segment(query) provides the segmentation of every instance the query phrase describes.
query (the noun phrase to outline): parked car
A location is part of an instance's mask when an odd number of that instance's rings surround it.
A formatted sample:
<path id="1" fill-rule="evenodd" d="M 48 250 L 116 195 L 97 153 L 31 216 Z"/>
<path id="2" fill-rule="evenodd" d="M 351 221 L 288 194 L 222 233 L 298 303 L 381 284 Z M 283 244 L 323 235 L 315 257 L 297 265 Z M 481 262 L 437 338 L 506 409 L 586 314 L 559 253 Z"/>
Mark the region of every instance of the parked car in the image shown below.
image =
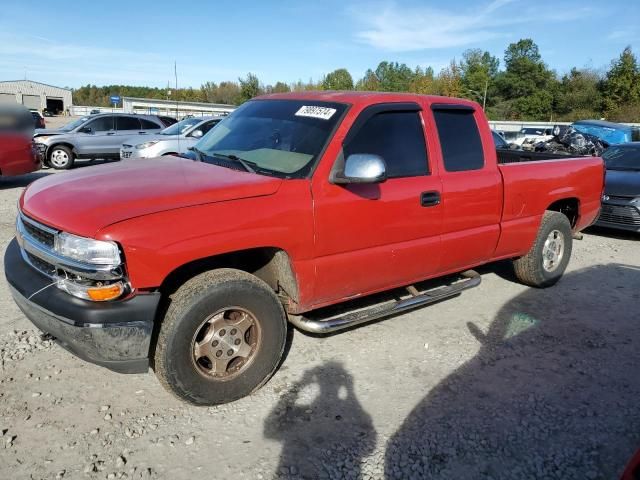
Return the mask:
<path id="1" fill-rule="evenodd" d="M 612 145 L 631 142 L 635 140 L 633 127 L 622 124 L 612 122 L 597 120 L 581 120 L 573 123 L 571 126 L 575 129 L 584 134 L 588 134 L 597 137 L 608 145 Z"/>
<path id="2" fill-rule="evenodd" d="M 165 155 L 179 155 L 188 151 L 189 148 L 193 146 L 220 121 L 223 117 L 193 117 L 181 121 L 163 130 L 156 135 L 147 136 L 142 139 L 138 136 L 133 137 L 125 140 L 120 150 L 120 158 L 123 160 L 137 158 L 150 158 L 159 157 Z"/>
<path id="3" fill-rule="evenodd" d="M 514 144 L 510 144 L 497 132 L 492 129 L 492 136 L 496 147 L 498 162 L 500 164 L 515 163 L 543 160 L 569 158 L 566 155 L 548 152 L 540 152 L 532 150 L 524 150 L 516 145 Z"/>
<path id="4" fill-rule="evenodd" d="M 610 146 L 603 154 L 606 168 L 606 180 L 601 212 L 596 225 L 619 229 L 640 232 L 640 142 L 629 143 Z"/>
<path id="5" fill-rule="evenodd" d="M 127 114 L 115 114 L 109 113 L 82 117 L 57 130 L 36 130 L 34 139 L 42 160 L 46 164 L 56 169 L 67 169 L 72 168 L 76 159 L 119 159 L 121 145 L 124 139 L 135 135 L 141 138 L 145 135 L 157 133 L 166 127 L 158 116 Z"/>
<path id="6" fill-rule="evenodd" d="M 33 144 L 32 138 L 34 129 L 33 124 L 33 117 L 27 109 L 21 106 L 0 106 L 0 177 L 20 175 L 38 170 L 41 165 Z"/>
<path id="7" fill-rule="evenodd" d="M 178 122 L 178 121 L 176 118 L 168 116 L 159 116 L 160 119 L 166 127 L 170 126 Z"/>
<path id="8" fill-rule="evenodd" d="M 101 113 L 102 112 L 98 109 L 93 109 L 90 111 L 90 115 L 96 115 Z"/>
<path id="9" fill-rule="evenodd" d="M 522 148 L 532 147 L 534 144 L 551 139 L 553 136 L 553 127 L 523 127 L 519 132 L 517 137 L 510 143 L 512 143 Z"/>
<path id="10" fill-rule="evenodd" d="M 303 92 L 268 95 L 245 103 L 206 135 L 193 150 L 198 162 L 163 156 L 151 170 L 145 162 L 124 162 L 47 177 L 28 186 L 20 198 L 16 237 L 7 248 L 3 266 L 15 300 L 31 322 L 82 358 L 117 371 L 146 372 L 151 364 L 166 389 L 190 403 L 208 405 L 230 402 L 253 392 L 268 380 L 281 362 L 287 337 L 287 321 L 307 332 L 330 333 L 451 297 L 480 284 L 480 275 L 468 269 L 496 260 L 513 259 L 517 278 L 528 286 L 549 287 L 559 281 L 571 257 L 573 233 L 590 225 L 599 213 L 604 177 L 603 159 L 595 157 L 498 165 L 489 125 L 479 104 L 467 100 L 410 94 L 358 92 Z M 402 299 L 325 317 L 319 308 L 407 285 L 407 293 Z M 459 272 L 439 288 L 420 292 L 415 282 Z"/>
<path id="11" fill-rule="evenodd" d="M 45 120 L 43 116 L 38 112 L 34 110 L 33 109 L 30 113 L 33 119 L 34 123 L 34 128 L 37 129 L 42 129 L 46 128 Z"/>

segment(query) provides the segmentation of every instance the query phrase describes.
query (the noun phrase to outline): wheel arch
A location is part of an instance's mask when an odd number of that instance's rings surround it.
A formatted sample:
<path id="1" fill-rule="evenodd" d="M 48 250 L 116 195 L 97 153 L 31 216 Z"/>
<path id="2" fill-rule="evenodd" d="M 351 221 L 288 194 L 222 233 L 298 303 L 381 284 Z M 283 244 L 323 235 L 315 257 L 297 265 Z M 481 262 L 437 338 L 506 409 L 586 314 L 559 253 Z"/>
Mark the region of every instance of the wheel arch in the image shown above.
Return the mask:
<path id="1" fill-rule="evenodd" d="M 224 253 L 193 260 L 176 268 L 167 275 L 160 286 L 160 291 L 164 294 L 169 295 L 191 278 L 203 272 L 221 268 L 232 268 L 246 272 L 256 276 L 269 285 L 284 301 L 299 303 L 299 291 L 297 279 L 290 257 L 286 251 L 278 247 L 259 247 L 255 248 Z"/>
<path id="2" fill-rule="evenodd" d="M 546 208 L 547 211 L 555 211 L 564 214 L 568 218 L 572 228 L 575 228 L 579 218 L 580 210 L 580 203 L 578 198 L 574 197 L 567 197 L 555 201 Z"/>

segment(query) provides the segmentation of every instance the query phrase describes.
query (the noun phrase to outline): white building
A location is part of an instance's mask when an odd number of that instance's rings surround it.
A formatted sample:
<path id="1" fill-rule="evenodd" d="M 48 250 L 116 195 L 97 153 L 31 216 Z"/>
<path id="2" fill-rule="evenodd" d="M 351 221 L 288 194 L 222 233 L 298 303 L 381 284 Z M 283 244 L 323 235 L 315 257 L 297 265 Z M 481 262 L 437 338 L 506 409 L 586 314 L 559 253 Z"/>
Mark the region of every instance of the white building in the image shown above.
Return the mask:
<path id="1" fill-rule="evenodd" d="M 219 104 L 198 102 L 178 102 L 170 100 L 150 99 L 127 97 L 122 97 L 122 110 L 127 113 L 166 115 L 178 118 L 182 118 L 188 115 L 198 116 L 217 115 L 225 115 L 230 113 L 237 108 L 235 105 Z"/>
<path id="2" fill-rule="evenodd" d="M 16 81 L 0 81 L 0 104 L 22 104 L 29 109 L 41 111 L 47 110 L 54 114 L 62 113 L 72 107 L 72 90 L 28 80 L 18 80 Z"/>

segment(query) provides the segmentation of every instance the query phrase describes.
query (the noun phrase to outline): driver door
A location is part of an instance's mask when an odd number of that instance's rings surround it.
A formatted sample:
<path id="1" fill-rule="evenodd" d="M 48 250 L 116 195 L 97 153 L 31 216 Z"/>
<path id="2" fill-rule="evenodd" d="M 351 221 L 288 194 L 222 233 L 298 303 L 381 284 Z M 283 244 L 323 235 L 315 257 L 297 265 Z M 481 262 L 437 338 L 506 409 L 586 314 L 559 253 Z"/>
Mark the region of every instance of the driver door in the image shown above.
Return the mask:
<path id="1" fill-rule="evenodd" d="M 77 133 L 78 137 L 77 141 L 76 150 L 79 157 L 84 158 L 103 158 L 108 157 L 111 150 L 111 139 L 116 135 L 114 116 L 106 115 L 95 119 L 86 123 L 81 130 L 89 127 L 90 131 Z"/>
<path id="2" fill-rule="evenodd" d="M 412 283 L 425 278 L 436 272 L 439 266 L 441 254 L 440 238 L 443 221 L 440 201 L 441 183 L 437 173 L 428 161 L 423 118 L 420 105 L 413 103 L 375 105 L 364 110 L 356 120 L 345 138 L 341 154 L 345 160 L 351 154 L 373 154 L 381 156 L 386 164 L 387 180 L 383 183 L 338 185 L 316 175 L 312 187 L 316 235 L 316 278 L 315 297 L 320 304 L 370 293 Z"/>

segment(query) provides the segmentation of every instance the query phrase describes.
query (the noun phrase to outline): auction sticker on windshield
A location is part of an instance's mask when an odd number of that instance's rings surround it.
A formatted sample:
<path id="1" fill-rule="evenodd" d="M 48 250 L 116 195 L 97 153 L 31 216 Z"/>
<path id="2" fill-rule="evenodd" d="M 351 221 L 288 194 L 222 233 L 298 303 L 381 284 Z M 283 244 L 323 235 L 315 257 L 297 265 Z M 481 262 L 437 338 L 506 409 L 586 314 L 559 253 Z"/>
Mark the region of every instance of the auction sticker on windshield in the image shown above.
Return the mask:
<path id="1" fill-rule="evenodd" d="M 294 114 L 297 116 L 316 118 L 325 120 L 329 120 L 335 113 L 337 109 L 327 107 L 317 106 L 303 106 Z"/>

